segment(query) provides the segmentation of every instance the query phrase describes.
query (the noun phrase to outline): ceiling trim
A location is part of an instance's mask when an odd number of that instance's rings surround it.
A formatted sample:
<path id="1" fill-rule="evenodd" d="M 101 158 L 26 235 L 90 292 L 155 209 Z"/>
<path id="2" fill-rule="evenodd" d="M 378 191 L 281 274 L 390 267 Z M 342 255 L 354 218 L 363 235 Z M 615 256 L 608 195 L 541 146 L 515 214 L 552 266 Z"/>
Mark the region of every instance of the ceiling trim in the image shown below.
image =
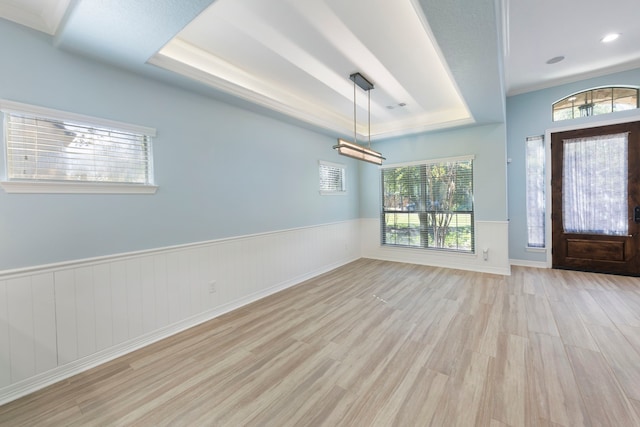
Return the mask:
<path id="1" fill-rule="evenodd" d="M 550 80 L 536 84 L 529 85 L 514 89 L 508 91 L 507 96 L 513 96 L 550 88 L 566 84 L 575 83 L 580 81 L 599 77 L 640 68 L 640 59 L 637 60 L 614 66 L 577 74 L 573 74 L 569 76 Z M 620 84 L 624 84 L 624 82 L 620 82 Z"/>
<path id="2" fill-rule="evenodd" d="M 307 104 L 307 109 L 293 108 L 293 103 L 286 101 L 293 95 L 281 92 L 266 94 L 251 89 L 255 80 L 250 74 L 216 58 L 212 55 L 186 43 L 178 40 L 174 40 L 149 60 L 149 64 L 174 72 L 245 100 L 316 126 L 319 126 L 343 135 L 348 135 L 353 129 L 353 122 L 345 120 L 342 116 L 328 110 L 321 110 L 317 107 L 302 100 L 296 100 Z M 224 78 L 216 76 L 206 71 L 207 67 L 214 60 L 217 66 L 223 65 L 228 71 L 232 71 L 236 79 L 241 78 L 246 85 L 238 84 Z M 365 128 L 357 131 L 362 137 L 365 133 Z M 331 120 L 322 120 L 321 117 L 329 117 Z"/>
<path id="3" fill-rule="evenodd" d="M 46 2 L 42 2 L 41 10 L 38 12 L 25 8 L 17 7 L 4 3 L 0 3 L 0 16 L 4 18 L 44 33 L 51 35 L 55 34 L 69 6 L 70 0 L 53 0 Z"/>
<path id="4" fill-rule="evenodd" d="M 181 75 L 250 102 L 309 124 L 323 128 L 340 136 L 353 136 L 354 124 L 351 117 L 346 117 L 331 110 L 320 107 L 316 104 L 273 86 L 265 87 L 256 76 L 180 39 L 176 38 L 170 42 L 158 53 L 149 59 L 148 63 L 158 67 Z M 406 120 L 393 122 L 383 125 L 373 125 L 371 131 L 371 139 L 376 140 L 466 125 L 476 123 L 465 104 L 457 111 L 446 110 L 435 115 L 443 116 L 440 120 L 432 114 Z M 357 122 L 357 139 L 369 138 L 369 129 L 365 123 Z M 218 75 L 209 72 L 208 69 L 217 69 Z M 452 115 L 458 119 L 446 119 Z"/>

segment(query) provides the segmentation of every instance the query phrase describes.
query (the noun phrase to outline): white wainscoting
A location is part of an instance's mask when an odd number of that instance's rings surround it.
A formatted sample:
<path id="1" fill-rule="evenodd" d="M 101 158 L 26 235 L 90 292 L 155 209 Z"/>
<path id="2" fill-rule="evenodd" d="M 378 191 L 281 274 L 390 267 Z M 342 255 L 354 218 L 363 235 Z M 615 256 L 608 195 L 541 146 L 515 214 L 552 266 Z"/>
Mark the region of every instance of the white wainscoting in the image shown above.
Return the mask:
<path id="1" fill-rule="evenodd" d="M 46 386 L 281 290 L 360 258 L 360 221 L 349 221 L 120 255 L 0 272 L 0 405 Z M 215 282 L 216 293 L 209 293 L 211 282 Z"/>
<path id="2" fill-rule="evenodd" d="M 443 251 L 385 246 L 381 245 L 380 219 L 361 219 L 361 227 L 362 257 L 367 258 L 459 269 L 505 275 L 510 275 L 510 264 L 508 254 L 508 221 L 475 221 L 476 254 L 466 254 Z M 483 249 L 488 249 L 488 258 L 484 261 L 483 254 Z"/>

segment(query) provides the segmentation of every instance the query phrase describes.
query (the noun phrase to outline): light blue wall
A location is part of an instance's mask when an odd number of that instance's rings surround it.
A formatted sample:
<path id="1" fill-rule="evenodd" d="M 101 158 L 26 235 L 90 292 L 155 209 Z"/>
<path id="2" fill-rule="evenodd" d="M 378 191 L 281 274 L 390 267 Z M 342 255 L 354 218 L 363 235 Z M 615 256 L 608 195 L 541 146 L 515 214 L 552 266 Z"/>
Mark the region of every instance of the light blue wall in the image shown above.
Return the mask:
<path id="1" fill-rule="evenodd" d="M 637 110 L 577 119 L 569 121 L 552 122 L 551 105 L 570 94 L 595 87 L 617 85 L 640 85 L 640 69 L 628 71 L 609 75 L 510 97 L 507 98 L 507 146 L 508 156 L 512 161 L 508 168 L 509 194 L 508 192 L 510 225 L 509 234 L 510 258 L 536 262 L 546 262 L 546 254 L 526 251 L 527 239 L 525 187 L 525 138 L 531 136 L 544 135 L 547 129 L 561 128 L 632 116 L 638 114 Z"/>
<path id="2" fill-rule="evenodd" d="M 159 188 L 156 195 L 44 195 L 8 194 L 0 189 L 0 271 L 9 269 L 263 232 L 328 223 L 359 218 L 357 161 L 338 156 L 332 148 L 333 138 L 227 105 L 202 96 L 54 49 L 50 37 L 0 19 L 0 54 L 4 59 L 0 68 L 0 98 L 150 127 L 158 129 L 154 144 L 155 181 Z M 346 164 L 348 196 L 320 196 L 318 190 L 318 163 L 319 159 Z M 0 176 L 5 176 L 3 161 Z"/>
<path id="3" fill-rule="evenodd" d="M 507 217 L 505 126 L 501 124 L 470 127 L 461 129 L 420 134 L 377 142 L 373 148 L 380 151 L 386 158 L 385 164 L 391 164 L 423 160 L 471 155 L 475 155 L 474 166 L 474 204 L 476 220 L 487 221 L 505 221 Z M 373 165 L 362 165 L 361 170 L 361 216 L 365 218 L 379 218 L 381 206 L 380 195 L 380 175 L 379 168 Z"/>

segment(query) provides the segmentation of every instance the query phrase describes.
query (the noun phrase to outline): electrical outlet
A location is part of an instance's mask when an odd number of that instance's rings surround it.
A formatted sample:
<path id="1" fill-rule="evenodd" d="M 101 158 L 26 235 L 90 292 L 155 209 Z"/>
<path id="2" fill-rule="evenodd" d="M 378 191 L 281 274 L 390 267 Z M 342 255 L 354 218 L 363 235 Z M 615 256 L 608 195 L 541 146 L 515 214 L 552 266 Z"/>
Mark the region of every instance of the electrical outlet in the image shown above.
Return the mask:
<path id="1" fill-rule="evenodd" d="M 217 292 L 216 281 L 213 281 L 209 282 L 209 293 L 215 293 Z"/>

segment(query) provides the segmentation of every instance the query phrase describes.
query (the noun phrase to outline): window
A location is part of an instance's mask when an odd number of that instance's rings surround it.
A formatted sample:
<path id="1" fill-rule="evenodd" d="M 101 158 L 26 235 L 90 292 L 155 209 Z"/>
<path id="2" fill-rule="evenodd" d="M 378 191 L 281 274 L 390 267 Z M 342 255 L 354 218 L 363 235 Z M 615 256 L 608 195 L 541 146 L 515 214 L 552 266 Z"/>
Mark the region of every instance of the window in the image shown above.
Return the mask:
<path id="1" fill-rule="evenodd" d="M 121 193 L 137 192 L 148 193 L 155 192 L 156 188 L 153 184 L 151 137 L 155 135 L 155 130 L 5 101 L 0 101 L 0 109 L 4 116 L 4 124 L 6 167 L 6 181 L 1 184 L 7 191 L 28 192 L 98 192 Z"/>
<path id="2" fill-rule="evenodd" d="M 381 224 L 382 243 L 386 245 L 448 250 L 463 252 L 474 252 L 473 170 L 473 156 L 463 158 L 436 160 L 382 168 L 382 213 Z"/>
<path id="3" fill-rule="evenodd" d="M 528 242 L 527 246 L 533 248 L 545 248 L 545 190 L 544 186 L 545 168 L 545 159 L 544 140 L 543 136 L 526 137 L 526 202 L 527 218 Z"/>
<path id="4" fill-rule="evenodd" d="M 596 88 L 573 94 L 553 104 L 552 108 L 553 114 L 553 121 L 558 121 L 603 114 L 620 111 L 638 108 L 638 97 L 639 89 L 627 87 L 607 87 L 603 88 Z"/>
<path id="5" fill-rule="evenodd" d="M 346 179 L 346 171 L 343 165 L 323 161 L 319 161 L 319 173 L 320 193 L 324 195 L 339 194 L 346 194 L 346 187 L 345 183 Z"/>

